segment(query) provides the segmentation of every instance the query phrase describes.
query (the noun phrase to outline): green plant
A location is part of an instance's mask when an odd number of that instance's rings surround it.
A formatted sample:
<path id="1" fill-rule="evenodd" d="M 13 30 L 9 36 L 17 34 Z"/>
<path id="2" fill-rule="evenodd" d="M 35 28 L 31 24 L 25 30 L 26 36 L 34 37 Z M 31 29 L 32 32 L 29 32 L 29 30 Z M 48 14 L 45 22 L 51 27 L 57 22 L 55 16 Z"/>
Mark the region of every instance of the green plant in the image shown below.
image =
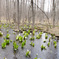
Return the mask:
<path id="1" fill-rule="evenodd" d="M 40 39 L 41 37 L 42 36 L 38 35 L 37 34 L 36 39 Z"/>
<path id="2" fill-rule="evenodd" d="M 42 59 L 40 58 L 34 57 L 36 58 L 33 59 Z"/>
<path id="3" fill-rule="evenodd" d="M 2 25 L 1 23 L 0 28 L 1 30 Z"/>
<path id="4" fill-rule="evenodd" d="M 17 35 L 16 38 L 16 40 L 19 40 L 19 35 Z"/>
<path id="5" fill-rule="evenodd" d="M 19 47 L 15 41 L 13 43 L 13 48 L 15 51 L 18 50 L 18 46 Z"/>
<path id="6" fill-rule="evenodd" d="M 31 52 L 32 51 L 27 50 L 26 55 L 26 57 L 30 56 Z"/>
<path id="7" fill-rule="evenodd" d="M 57 42 L 55 41 L 53 41 L 53 44 L 57 44 Z"/>
<path id="8" fill-rule="evenodd" d="M 37 57 L 33 58 L 36 59 L 37 59 Z"/>
<path id="9" fill-rule="evenodd" d="M 51 39 L 52 38 L 49 38 L 49 43 Z"/>
<path id="10" fill-rule="evenodd" d="M 33 35 L 35 35 L 35 29 L 33 32 Z"/>
<path id="11" fill-rule="evenodd" d="M 10 44 L 10 40 L 8 40 L 4 39 L 4 43 L 5 41 L 7 46 L 8 45 Z"/>
<path id="12" fill-rule="evenodd" d="M 29 33 L 27 34 L 30 34 L 30 30 L 26 31 Z"/>
<path id="13" fill-rule="evenodd" d="M 6 42 L 3 42 L 2 44 L 2 48 L 6 48 Z"/>
<path id="14" fill-rule="evenodd" d="M 21 47 L 23 48 L 25 46 L 26 42 L 26 40 L 22 42 Z"/>
<path id="15" fill-rule="evenodd" d="M 57 45 L 57 42 L 55 41 L 53 41 L 54 46 L 56 49 Z"/>
<path id="16" fill-rule="evenodd" d="M 55 39 L 55 36 L 53 36 L 53 39 Z"/>
<path id="17" fill-rule="evenodd" d="M 34 40 L 36 38 L 32 37 L 31 36 L 30 40 Z"/>
<path id="18" fill-rule="evenodd" d="M 10 34 L 7 34 L 6 37 L 6 39 L 9 39 L 10 38 Z"/>
<path id="19" fill-rule="evenodd" d="M 46 41 L 47 40 L 44 40 L 44 44 Z"/>
<path id="20" fill-rule="evenodd" d="M 41 50 L 46 49 L 46 47 L 42 45 L 41 48 Z"/>
<path id="21" fill-rule="evenodd" d="M 29 44 L 34 47 L 35 44 L 32 42 Z"/>
<path id="22" fill-rule="evenodd" d="M 48 42 L 47 46 L 49 47 L 50 46 L 50 42 Z"/>
<path id="23" fill-rule="evenodd" d="M 23 41 L 23 37 L 21 36 L 19 36 L 19 41 L 22 42 Z"/>
<path id="24" fill-rule="evenodd" d="M 3 36 L 3 34 L 0 30 L 0 36 Z"/>
<path id="25" fill-rule="evenodd" d="M 24 35 L 24 39 L 27 39 L 27 35 Z"/>
<path id="26" fill-rule="evenodd" d="M 25 35 L 26 31 L 23 31 L 23 35 Z"/>
<path id="27" fill-rule="evenodd" d="M 10 30 L 7 30 L 7 34 L 9 31 Z"/>
<path id="28" fill-rule="evenodd" d="M 57 44 L 55 44 L 54 46 L 56 49 L 57 45 Z"/>
<path id="29" fill-rule="evenodd" d="M 45 35 L 45 39 L 49 38 L 48 37 L 47 32 Z"/>

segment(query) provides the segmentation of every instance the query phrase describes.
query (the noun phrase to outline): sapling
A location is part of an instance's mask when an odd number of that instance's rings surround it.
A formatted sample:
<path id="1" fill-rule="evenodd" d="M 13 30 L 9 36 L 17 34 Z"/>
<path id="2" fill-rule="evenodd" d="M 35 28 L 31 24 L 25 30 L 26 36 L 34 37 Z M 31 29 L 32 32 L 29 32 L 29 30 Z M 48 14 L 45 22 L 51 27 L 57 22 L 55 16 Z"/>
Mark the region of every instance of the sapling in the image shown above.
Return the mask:
<path id="1" fill-rule="evenodd" d="M 35 44 L 32 42 L 29 44 L 34 47 Z"/>
<path id="2" fill-rule="evenodd" d="M 31 53 L 31 51 L 27 50 L 26 55 L 26 57 L 30 57 Z"/>
<path id="3" fill-rule="evenodd" d="M 50 46 L 50 42 L 48 42 L 47 46 L 49 47 Z"/>
<path id="4" fill-rule="evenodd" d="M 13 43 L 13 48 L 15 51 L 18 50 L 18 46 L 19 47 L 15 41 Z"/>
<path id="5" fill-rule="evenodd" d="M 2 44 L 2 48 L 6 48 L 6 42 L 3 42 Z"/>

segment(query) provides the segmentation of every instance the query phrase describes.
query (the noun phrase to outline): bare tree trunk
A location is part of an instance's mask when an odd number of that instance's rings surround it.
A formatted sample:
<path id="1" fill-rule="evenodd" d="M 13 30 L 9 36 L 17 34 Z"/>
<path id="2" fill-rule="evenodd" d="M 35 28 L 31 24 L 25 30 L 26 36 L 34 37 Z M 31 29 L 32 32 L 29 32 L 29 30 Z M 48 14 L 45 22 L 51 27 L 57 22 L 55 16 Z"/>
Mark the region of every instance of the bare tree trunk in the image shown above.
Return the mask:
<path id="1" fill-rule="evenodd" d="M 18 31 L 19 29 L 19 0 L 17 0 L 17 17 L 18 21 L 17 19 L 18 23 Z"/>
<path id="2" fill-rule="evenodd" d="M 55 0 L 53 0 L 53 27 L 55 27 Z"/>
<path id="3" fill-rule="evenodd" d="M 16 8 L 15 2 L 17 1 L 14 0 L 14 10 L 13 19 L 16 24 L 16 15 L 15 6 Z"/>
<path id="4" fill-rule="evenodd" d="M 34 19 L 35 16 L 34 13 L 34 9 L 33 0 L 31 0 L 32 12 L 33 18 L 32 21 L 33 23 L 32 26 L 34 30 L 35 21 L 35 17 Z"/>
<path id="5" fill-rule="evenodd" d="M 0 1 L 0 23 L 1 21 L 1 0 Z"/>
<path id="6" fill-rule="evenodd" d="M 9 18 L 9 2 L 10 1 L 6 0 L 6 19 L 8 22 Z"/>

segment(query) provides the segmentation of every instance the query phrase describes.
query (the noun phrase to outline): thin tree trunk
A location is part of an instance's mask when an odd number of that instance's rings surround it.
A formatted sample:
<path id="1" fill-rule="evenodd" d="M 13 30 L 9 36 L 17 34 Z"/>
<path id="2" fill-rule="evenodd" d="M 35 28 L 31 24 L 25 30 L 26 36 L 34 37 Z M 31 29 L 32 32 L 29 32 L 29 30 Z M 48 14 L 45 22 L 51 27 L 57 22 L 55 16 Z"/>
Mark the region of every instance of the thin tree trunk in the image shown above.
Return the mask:
<path id="1" fill-rule="evenodd" d="M 53 27 L 55 27 L 55 0 L 53 0 Z"/>

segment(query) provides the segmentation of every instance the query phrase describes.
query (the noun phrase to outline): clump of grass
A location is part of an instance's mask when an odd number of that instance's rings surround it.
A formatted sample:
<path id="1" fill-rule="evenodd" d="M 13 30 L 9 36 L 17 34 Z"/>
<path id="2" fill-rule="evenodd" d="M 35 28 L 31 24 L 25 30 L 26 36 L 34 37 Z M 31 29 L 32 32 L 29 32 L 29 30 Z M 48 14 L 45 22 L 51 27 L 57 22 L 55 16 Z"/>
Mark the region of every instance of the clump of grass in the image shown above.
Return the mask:
<path id="1" fill-rule="evenodd" d="M 29 44 L 34 47 L 35 44 L 32 42 Z"/>

